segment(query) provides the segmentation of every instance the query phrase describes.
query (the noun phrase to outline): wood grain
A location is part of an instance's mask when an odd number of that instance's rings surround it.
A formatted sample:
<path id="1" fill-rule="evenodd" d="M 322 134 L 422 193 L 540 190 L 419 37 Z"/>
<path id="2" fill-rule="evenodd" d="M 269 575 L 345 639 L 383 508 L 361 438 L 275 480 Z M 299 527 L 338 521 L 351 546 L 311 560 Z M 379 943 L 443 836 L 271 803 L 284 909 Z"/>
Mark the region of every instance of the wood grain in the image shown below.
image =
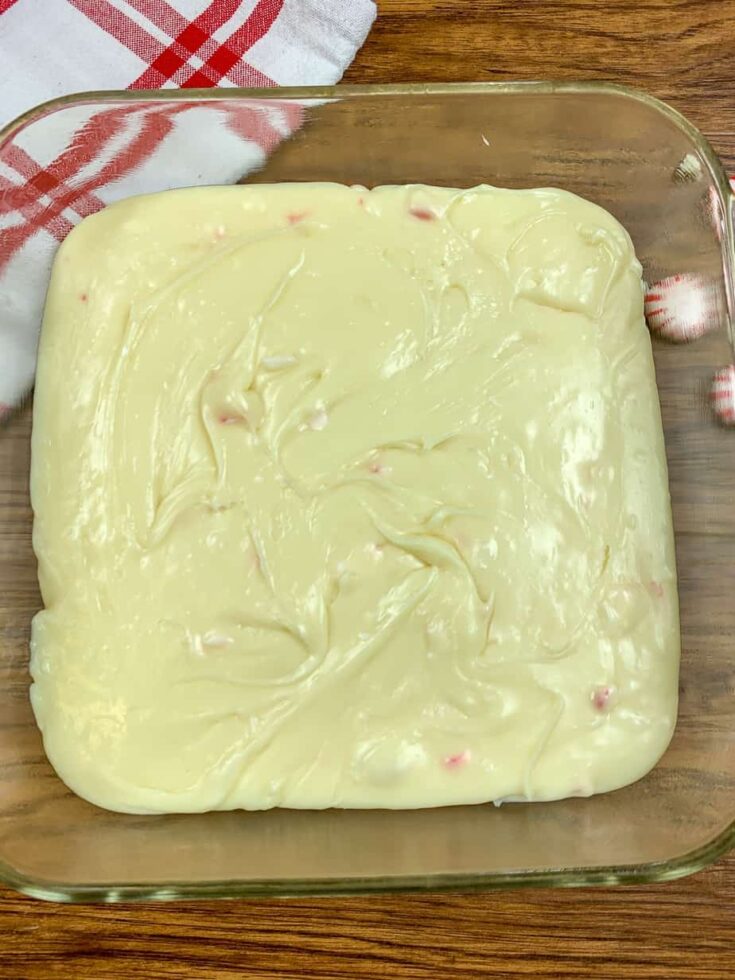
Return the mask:
<path id="1" fill-rule="evenodd" d="M 416 980 L 469 980 L 473 978 L 591 978 L 602 980 L 722 980 L 733 975 L 732 907 L 735 900 L 735 865 L 727 862 L 701 875 L 667 886 L 548 892 L 536 891 L 333 900 L 67 908 L 9 896 L 1 903 L 3 977 L 30 980 L 50 977 L 106 979 L 137 978 L 152 980 L 277 977 L 292 980 L 401 977 Z"/>
<path id="2" fill-rule="evenodd" d="M 315 901 L 204 903 L 103 907 L 73 907 L 43 904 L 0 891 L 0 977 L 33 980 L 37 978 L 213 978 L 270 977 L 293 978 L 393 977 L 418 978 L 522 977 L 722 980 L 735 974 L 735 855 L 701 874 L 669 885 L 588 890 L 502 892 L 479 895 L 427 895 Z M 703 130 L 730 168 L 735 171 L 735 0 L 619 0 L 602 4 L 592 0 L 505 0 L 382 0 L 377 25 L 344 80 L 353 82 L 452 81 L 548 78 L 609 80 L 635 85 L 671 102 Z"/>

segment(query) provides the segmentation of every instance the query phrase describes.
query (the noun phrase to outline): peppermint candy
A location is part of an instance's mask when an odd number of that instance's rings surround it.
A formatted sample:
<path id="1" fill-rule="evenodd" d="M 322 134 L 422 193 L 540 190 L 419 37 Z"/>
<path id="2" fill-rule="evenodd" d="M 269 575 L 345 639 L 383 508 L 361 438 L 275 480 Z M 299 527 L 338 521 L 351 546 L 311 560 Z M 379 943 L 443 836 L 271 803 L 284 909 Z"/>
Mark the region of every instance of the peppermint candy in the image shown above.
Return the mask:
<path id="1" fill-rule="evenodd" d="M 722 423 L 726 425 L 735 425 L 735 365 L 731 364 L 716 372 L 713 379 L 710 395 L 714 411 Z"/>
<path id="2" fill-rule="evenodd" d="M 718 297 L 714 284 L 703 277 L 691 274 L 679 274 L 659 281 L 648 288 L 644 300 L 644 312 L 650 329 L 670 342 L 692 342 L 719 325 Z"/>

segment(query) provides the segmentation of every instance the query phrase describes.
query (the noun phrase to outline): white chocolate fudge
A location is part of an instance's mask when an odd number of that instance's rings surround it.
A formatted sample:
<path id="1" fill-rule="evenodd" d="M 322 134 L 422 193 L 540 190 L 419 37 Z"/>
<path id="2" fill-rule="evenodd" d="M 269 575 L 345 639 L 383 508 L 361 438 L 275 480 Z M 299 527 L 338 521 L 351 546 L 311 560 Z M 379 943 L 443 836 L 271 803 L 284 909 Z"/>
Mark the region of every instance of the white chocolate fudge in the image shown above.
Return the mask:
<path id="1" fill-rule="evenodd" d="M 86 219 L 67 237 L 56 258 L 43 325 L 35 401 L 31 487 L 43 604 L 32 629 L 32 702 L 50 761 L 69 788 L 103 808 L 140 813 L 246 808 L 419 807 L 507 800 L 542 801 L 614 790 L 643 776 L 664 752 L 675 726 L 679 648 L 677 592 L 666 464 L 650 344 L 643 317 L 641 270 L 627 232 L 603 209 L 562 190 L 449 189 L 420 186 L 360 188 L 325 183 L 189 189 L 127 200 Z"/>

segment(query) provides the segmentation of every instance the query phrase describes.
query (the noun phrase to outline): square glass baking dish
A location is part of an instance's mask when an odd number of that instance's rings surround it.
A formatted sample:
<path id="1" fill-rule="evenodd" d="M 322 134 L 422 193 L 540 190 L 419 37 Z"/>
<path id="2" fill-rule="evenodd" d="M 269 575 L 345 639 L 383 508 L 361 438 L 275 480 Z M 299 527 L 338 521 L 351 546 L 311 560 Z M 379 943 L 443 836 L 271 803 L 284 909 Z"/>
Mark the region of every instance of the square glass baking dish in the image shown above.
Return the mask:
<path id="1" fill-rule="evenodd" d="M 76 133 L 117 111 L 128 120 L 164 120 L 182 155 L 207 153 L 205 128 L 178 126 L 186 111 L 238 119 L 243 140 L 280 112 L 301 125 L 247 181 L 328 180 L 367 184 L 418 182 L 466 187 L 482 182 L 511 187 L 558 186 L 580 193 L 611 211 L 630 231 L 649 283 L 677 273 L 697 274 L 713 296 L 720 327 L 695 343 L 679 346 L 653 339 L 669 466 L 678 562 L 683 650 L 679 723 L 671 747 L 654 771 L 635 785 L 606 795 L 545 804 L 507 804 L 410 811 L 285 811 L 144 817 L 108 813 L 78 799 L 55 777 L 44 754 L 28 701 L 28 625 L 39 605 L 28 493 L 30 406 L 27 402 L 0 430 L 0 880 L 33 896 L 64 901 L 118 901 L 227 896 L 355 893 L 380 890 L 607 884 L 669 879 L 701 869 L 735 843 L 735 433 L 716 425 L 705 397 L 712 372 L 732 360 L 733 264 L 733 198 L 721 164 L 701 134 L 676 111 L 638 92 L 599 84 L 504 83 L 283 90 L 230 90 L 92 93 L 64 98 L 34 109 L 0 132 L 0 166 L 29 141 L 49 164 L 28 185 L 50 220 L 62 204 L 70 221 L 78 220 L 74 196 L 54 190 L 54 166 L 69 160 Z M 175 173 L 149 166 L 134 175 L 138 191 L 157 191 L 183 182 Z M 6 195 L 0 192 L 0 236 L 12 220 Z M 82 188 L 86 176 L 71 171 L 66 184 Z"/>

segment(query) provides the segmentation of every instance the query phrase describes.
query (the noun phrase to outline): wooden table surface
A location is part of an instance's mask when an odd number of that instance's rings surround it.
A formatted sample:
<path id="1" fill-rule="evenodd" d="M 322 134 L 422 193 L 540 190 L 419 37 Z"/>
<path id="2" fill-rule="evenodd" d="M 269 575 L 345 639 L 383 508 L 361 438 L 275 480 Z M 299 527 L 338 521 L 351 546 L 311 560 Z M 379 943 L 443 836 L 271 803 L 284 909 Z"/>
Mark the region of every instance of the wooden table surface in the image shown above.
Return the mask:
<path id="1" fill-rule="evenodd" d="M 372 978 L 571 977 L 710 980 L 735 976 L 735 854 L 703 873 L 668 885 L 563 891 L 512 891 L 470 895 L 371 897 L 361 899 L 194 903 L 167 905 L 77 907 L 45 904 L 0 890 L 0 977 L 21 980 L 36 978 L 232 978 L 251 977 L 318 978 L 368 977 Z M 635 85 L 671 102 L 706 133 L 731 170 L 735 172 L 735 0 L 381 0 L 379 20 L 344 80 L 354 82 L 451 81 L 555 78 L 608 80 Z"/>

